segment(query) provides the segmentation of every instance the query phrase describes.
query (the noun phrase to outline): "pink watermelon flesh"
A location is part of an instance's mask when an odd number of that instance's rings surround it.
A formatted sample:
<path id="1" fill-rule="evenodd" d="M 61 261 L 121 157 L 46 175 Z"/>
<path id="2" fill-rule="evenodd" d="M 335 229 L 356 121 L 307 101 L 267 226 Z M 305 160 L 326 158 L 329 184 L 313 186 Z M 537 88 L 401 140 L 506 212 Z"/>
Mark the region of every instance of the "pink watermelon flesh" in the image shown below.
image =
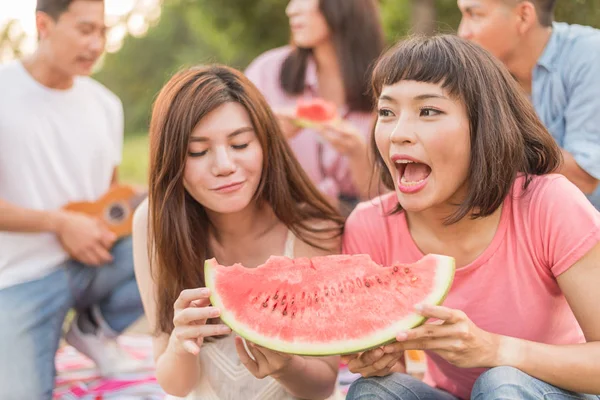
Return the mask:
<path id="1" fill-rule="evenodd" d="M 415 327 L 425 320 L 413 311 L 416 303 L 440 304 L 449 290 L 454 276 L 454 258 L 429 254 L 414 265 L 396 264 L 389 267 L 383 267 L 373 262 L 368 255 L 341 255 L 323 257 L 290 259 L 285 257 L 272 257 L 262 266 L 251 269 L 238 264 L 228 267 L 219 265 L 214 258 L 205 263 L 206 284 L 211 290 L 211 303 L 220 309 L 223 322 L 239 335 L 264 347 L 283 352 L 308 355 L 345 354 L 360 351 L 393 341 L 399 331 Z"/>
<path id="2" fill-rule="evenodd" d="M 312 99 L 302 99 L 298 100 L 296 110 L 296 124 L 302 127 L 310 127 L 320 123 L 326 122 L 335 119 L 337 112 L 337 108 L 335 104 L 320 98 L 316 98 Z"/>

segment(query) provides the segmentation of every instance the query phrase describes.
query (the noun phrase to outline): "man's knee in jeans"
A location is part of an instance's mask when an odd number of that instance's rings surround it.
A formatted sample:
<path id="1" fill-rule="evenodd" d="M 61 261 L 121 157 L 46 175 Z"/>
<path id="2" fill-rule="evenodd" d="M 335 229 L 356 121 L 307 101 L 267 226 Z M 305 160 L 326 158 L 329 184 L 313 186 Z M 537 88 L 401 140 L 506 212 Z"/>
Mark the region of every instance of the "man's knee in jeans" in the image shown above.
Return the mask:
<path id="1" fill-rule="evenodd" d="M 71 301 L 66 274 L 63 270 L 59 270 L 41 279 L 21 284 L 0 290 L 0 361 L 0 399 L 51 399 L 54 385 L 55 366 L 54 360 L 61 333 L 62 324 Z"/>
<path id="2" fill-rule="evenodd" d="M 132 236 L 127 236 L 120 239 L 116 242 L 111 250 L 111 254 L 113 257 L 115 263 L 123 264 L 124 268 L 128 268 L 133 266 L 133 247 Z"/>
<path id="3" fill-rule="evenodd" d="M 359 378 L 350 386 L 346 400 L 421 400 L 414 394 L 420 392 L 420 386 L 425 384 L 410 376 L 405 374 L 396 373 L 383 377 Z"/>

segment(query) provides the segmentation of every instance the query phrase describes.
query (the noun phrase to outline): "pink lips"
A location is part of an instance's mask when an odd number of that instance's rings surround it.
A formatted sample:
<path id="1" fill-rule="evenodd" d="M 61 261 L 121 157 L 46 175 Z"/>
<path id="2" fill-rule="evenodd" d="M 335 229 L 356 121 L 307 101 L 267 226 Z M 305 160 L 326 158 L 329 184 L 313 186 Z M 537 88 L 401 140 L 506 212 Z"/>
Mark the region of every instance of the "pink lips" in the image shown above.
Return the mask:
<path id="1" fill-rule="evenodd" d="M 229 184 L 223 185 L 212 190 L 222 194 L 234 192 L 242 188 L 245 182 L 241 181 L 243 182 L 237 182 Z"/>

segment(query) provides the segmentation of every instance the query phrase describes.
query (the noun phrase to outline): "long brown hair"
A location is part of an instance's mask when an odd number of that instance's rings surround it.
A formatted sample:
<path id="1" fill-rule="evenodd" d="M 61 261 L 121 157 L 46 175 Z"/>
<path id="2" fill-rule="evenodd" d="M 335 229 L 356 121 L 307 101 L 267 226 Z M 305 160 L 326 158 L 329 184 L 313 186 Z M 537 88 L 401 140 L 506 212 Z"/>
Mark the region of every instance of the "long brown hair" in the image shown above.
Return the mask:
<path id="1" fill-rule="evenodd" d="M 154 104 L 150 128 L 149 224 L 151 228 L 149 236 L 151 267 L 157 279 L 157 332 L 171 332 L 173 328 L 173 304 L 183 289 L 205 286 L 203 264 L 210 255 L 209 236 L 215 233 L 204 207 L 191 197 L 184 188 L 183 177 L 190 135 L 194 128 L 208 113 L 227 102 L 236 102 L 242 105 L 248 112 L 264 155 L 261 178 L 253 200 L 270 205 L 278 219 L 287 226 L 302 240 L 319 247 L 316 234 L 331 232 L 332 237 L 340 236 L 343 220 L 311 182 L 293 155 L 267 102 L 255 87 L 243 74 L 227 66 L 213 65 L 186 69 L 173 76 L 160 92 Z M 309 221 L 315 219 L 333 221 L 336 228 L 313 229 Z"/>
<path id="2" fill-rule="evenodd" d="M 465 104 L 470 125 L 471 157 L 468 178 L 468 194 L 457 210 L 446 222 L 453 223 L 468 215 L 474 218 L 488 216 L 498 209 L 509 192 L 518 174 L 526 174 L 524 189 L 528 186 L 532 175 L 541 175 L 555 171 L 560 165 L 562 158 L 559 147 L 539 119 L 533 107 L 518 84 L 503 65 L 484 49 L 454 35 L 441 35 L 430 37 L 417 36 L 400 42 L 382 56 L 373 71 L 372 88 L 376 99 L 380 96 L 383 85 L 392 85 L 402 80 L 408 80 L 439 84 L 453 96 Z M 393 180 L 377 148 L 373 134 L 372 146 L 377 165 L 384 183 L 389 189 L 394 190 Z M 401 211 L 400 205 L 395 211 Z"/>
<path id="3" fill-rule="evenodd" d="M 350 110 L 370 112 L 374 109 L 372 99 L 369 93 L 369 76 L 374 62 L 384 49 L 385 41 L 377 0 L 320 0 L 320 9 L 329 27 L 343 78 L 346 100 Z M 308 60 L 312 53 L 312 49 L 295 47 L 283 63 L 280 76 L 280 82 L 283 89 L 290 94 L 294 95 L 303 93 L 305 86 L 305 79 Z"/>

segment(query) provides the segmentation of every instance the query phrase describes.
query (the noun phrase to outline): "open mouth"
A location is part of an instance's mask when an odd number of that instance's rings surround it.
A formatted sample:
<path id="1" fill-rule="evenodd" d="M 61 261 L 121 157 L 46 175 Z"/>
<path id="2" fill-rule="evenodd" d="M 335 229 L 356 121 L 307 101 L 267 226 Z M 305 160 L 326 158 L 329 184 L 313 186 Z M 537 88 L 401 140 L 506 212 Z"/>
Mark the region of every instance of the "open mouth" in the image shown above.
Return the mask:
<path id="1" fill-rule="evenodd" d="M 398 171 L 398 187 L 402 192 L 409 193 L 414 193 L 424 188 L 432 171 L 430 165 L 412 160 L 406 159 L 395 159 L 394 163 Z"/>
<path id="2" fill-rule="evenodd" d="M 429 176 L 431 172 L 431 168 L 426 164 L 408 160 L 398 160 L 394 162 L 399 173 L 400 181 L 403 184 L 409 186 L 418 184 L 424 181 Z"/>

